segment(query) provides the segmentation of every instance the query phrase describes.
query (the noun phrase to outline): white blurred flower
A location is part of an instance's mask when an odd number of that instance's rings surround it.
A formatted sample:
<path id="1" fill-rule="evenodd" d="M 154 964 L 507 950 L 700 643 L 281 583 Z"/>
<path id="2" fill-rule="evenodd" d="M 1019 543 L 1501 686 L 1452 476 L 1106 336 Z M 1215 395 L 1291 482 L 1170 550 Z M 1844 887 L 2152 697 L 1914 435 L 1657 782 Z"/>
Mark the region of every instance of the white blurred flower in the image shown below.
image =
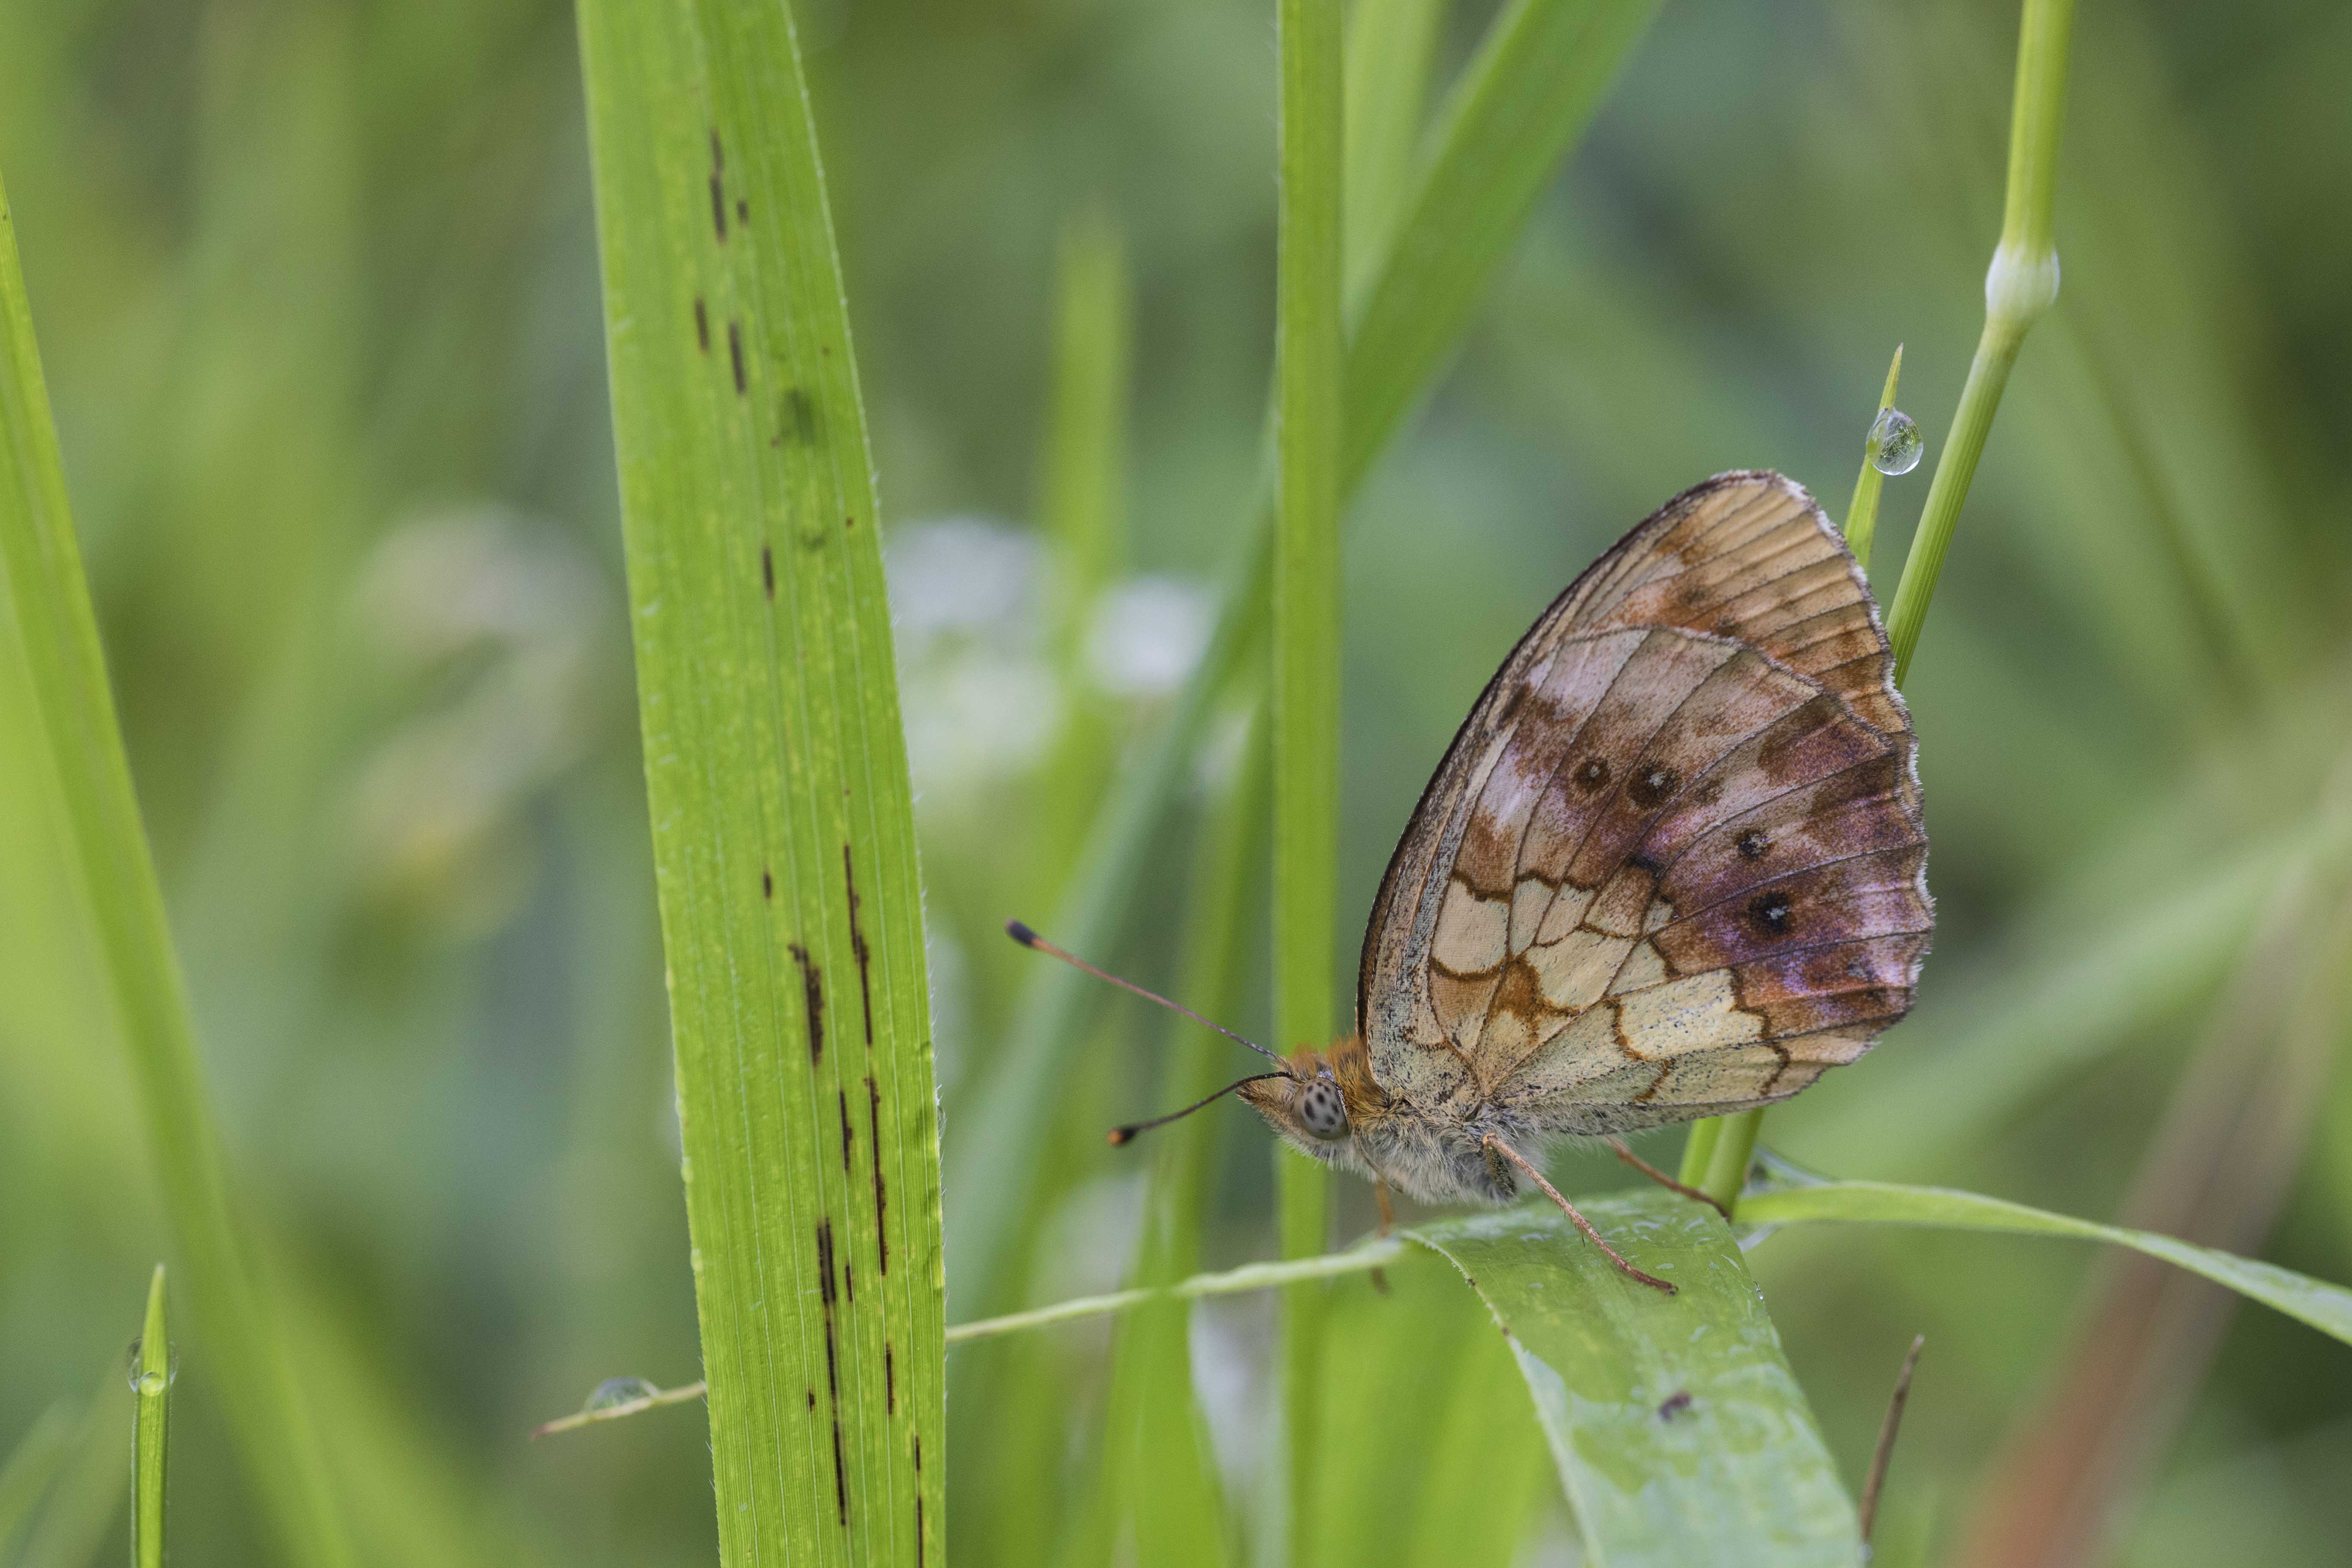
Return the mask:
<path id="1" fill-rule="evenodd" d="M 960 635 L 994 643 L 1035 646 L 1039 641 L 1045 563 L 1035 536 L 982 518 L 959 516 L 902 525 L 887 534 L 885 554 L 892 612 L 903 657 L 926 653 L 930 643 Z"/>
<path id="2" fill-rule="evenodd" d="M 1213 626 L 1214 610 L 1212 595 L 1199 584 L 1169 575 L 1140 575 L 1112 585 L 1097 599 L 1085 645 L 1089 675 L 1107 693 L 1132 700 L 1169 695 L 1183 682 L 1205 649 Z"/>

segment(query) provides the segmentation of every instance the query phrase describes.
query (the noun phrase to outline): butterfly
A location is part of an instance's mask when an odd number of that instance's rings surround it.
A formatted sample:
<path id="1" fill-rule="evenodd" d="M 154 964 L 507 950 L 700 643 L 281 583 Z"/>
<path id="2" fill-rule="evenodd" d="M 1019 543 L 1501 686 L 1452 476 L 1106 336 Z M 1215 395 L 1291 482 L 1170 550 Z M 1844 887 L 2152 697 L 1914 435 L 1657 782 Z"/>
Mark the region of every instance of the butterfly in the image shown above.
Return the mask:
<path id="1" fill-rule="evenodd" d="M 1232 1088 L 1297 1150 L 1423 1202 L 1509 1201 L 1528 1178 L 1632 1277 L 1670 1289 L 1618 1256 L 1540 1173 L 1542 1152 L 1563 1136 L 1602 1136 L 1770 1105 L 1859 1057 L 1909 1010 L 1933 927 L 1915 741 L 1874 602 L 1843 538 L 1801 486 L 1769 470 L 1722 474 L 1671 500 L 1597 559 L 1521 637 L 1470 711 L 1407 825 L 1381 882 L 1361 952 L 1355 1034 L 1326 1049 L 1302 1048 Z M 1068 958 L 1017 923 L 1015 938 Z"/>

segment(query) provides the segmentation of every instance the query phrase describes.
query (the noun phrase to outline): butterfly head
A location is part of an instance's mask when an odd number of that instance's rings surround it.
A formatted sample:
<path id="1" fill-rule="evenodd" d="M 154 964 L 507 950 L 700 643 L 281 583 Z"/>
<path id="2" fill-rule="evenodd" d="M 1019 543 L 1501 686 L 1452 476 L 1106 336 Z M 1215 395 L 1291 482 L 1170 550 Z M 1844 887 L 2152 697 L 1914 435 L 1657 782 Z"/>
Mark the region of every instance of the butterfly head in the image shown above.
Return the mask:
<path id="1" fill-rule="evenodd" d="M 1352 1164 L 1353 1139 L 1365 1119 L 1378 1114 L 1379 1090 L 1370 1070 L 1369 1058 L 1360 1038 L 1349 1037 L 1325 1052 L 1304 1047 L 1285 1059 L 1286 1071 L 1244 1085 L 1239 1092 L 1280 1136 L 1310 1157 Z"/>

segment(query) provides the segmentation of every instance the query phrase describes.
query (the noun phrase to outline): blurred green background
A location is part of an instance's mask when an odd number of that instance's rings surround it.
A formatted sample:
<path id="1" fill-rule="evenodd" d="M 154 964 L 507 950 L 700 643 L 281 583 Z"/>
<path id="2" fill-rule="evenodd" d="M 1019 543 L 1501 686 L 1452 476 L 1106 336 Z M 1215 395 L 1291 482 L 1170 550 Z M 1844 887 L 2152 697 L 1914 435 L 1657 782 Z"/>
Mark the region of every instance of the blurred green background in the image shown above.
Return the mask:
<path id="1" fill-rule="evenodd" d="M 604 393 L 603 337 L 572 19 L 539 0 L 47 0 L 0 8 L 0 151 L 133 763 L 163 870 L 245 1196 L 281 1289 L 295 1350 L 372 1563 L 664 1563 L 709 1561 L 711 1501 L 701 1415 L 675 1408 L 538 1446 L 522 1439 L 612 1373 L 698 1375 Z M 2332 453 L 2352 437 L 2352 15 L 2322 0 L 2084 8 L 2057 213 L 2064 288 L 2026 345 L 1912 677 L 1942 923 L 1916 1014 L 1873 1056 L 1768 1121 L 1765 1139 L 1803 1163 L 2184 1230 L 2336 1281 L 2352 1279 L 2352 1073 L 2341 1009 L 2280 1014 L 2346 900 L 2347 492 Z M 1270 7 L 1234 0 L 846 0 L 797 5 L 831 175 L 887 527 L 923 832 L 947 1141 L 1025 981 L 1007 915 L 1045 921 L 1124 742 L 1147 731 L 1197 648 L 1258 465 L 1272 321 L 1274 63 Z M 1985 0 L 1674 1 L 1643 43 L 1585 145 L 1554 181 L 1465 353 L 1351 514 L 1343 911 L 1365 907 L 1404 816 L 1486 676 L 1538 609 L 1656 502 L 1708 473 L 1777 466 L 1842 510 L 1895 343 L 1907 343 L 1901 402 L 1930 437 L 1927 466 L 1888 484 L 1877 560 L 1890 584 L 1958 395 L 1998 221 L 2015 7 Z M 1750 1256 L 1838 1456 L 1857 1484 L 1896 1363 L 1915 1331 L 1929 1337 L 1882 1526 L 1882 1562 L 2341 1562 L 2352 1501 L 2352 1350 L 2080 1248 L 1844 1229 L 1769 1237 Z M 127 1079 L 30 763 L 22 670 L 0 654 L 0 1454 L 53 1409 L 69 1453 L 17 1552 L 45 1566 L 121 1552 L 131 1401 L 121 1373 L 163 1237 Z M 1576 1559 L 1523 1393 L 1483 1314 L 1448 1277 L 1338 1297 L 1333 1561 L 1568 1563 Z M 1109 1335 L 1101 1325 L 958 1352 L 949 1458 L 957 1561 L 1087 1561 Z M 1117 236 L 1131 288 L 1128 468 L 1106 564 L 1070 561 L 1039 526 L 1059 267 L 1070 234 Z M 1047 1202 L 1025 1300 L 1108 1288 L 1140 1224 L 1139 1160 L 1102 1147 L 1106 1123 L 1166 1106 L 1160 1067 L 1174 1037 L 1142 1010 L 1108 1001 L 1039 1160 Z M 1203 1308 L 1191 1328 L 1203 1428 L 1223 1480 L 1213 1531 L 1234 1562 L 1269 1537 L 1267 1304 Z M 260 1542 L 194 1343 L 184 1344 L 173 1448 L 174 1552 L 186 1563 L 255 1561 Z M 1269 1142 L 1251 1118 L 1215 1111 L 1214 1264 L 1270 1250 Z M 1181 974 L 1190 828 L 1179 825 L 1118 961 L 1148 981 Z M 1444 19 L 1442 76 L 1492 16 L 1480 2 Z M 1563 1182 L 1591 1191 L 1622 1174 L 1588 1153 L 1559 1162 Z M 1370 1223 L 1366 1191 L 1343 1193 L 1342 1234 Z"/>

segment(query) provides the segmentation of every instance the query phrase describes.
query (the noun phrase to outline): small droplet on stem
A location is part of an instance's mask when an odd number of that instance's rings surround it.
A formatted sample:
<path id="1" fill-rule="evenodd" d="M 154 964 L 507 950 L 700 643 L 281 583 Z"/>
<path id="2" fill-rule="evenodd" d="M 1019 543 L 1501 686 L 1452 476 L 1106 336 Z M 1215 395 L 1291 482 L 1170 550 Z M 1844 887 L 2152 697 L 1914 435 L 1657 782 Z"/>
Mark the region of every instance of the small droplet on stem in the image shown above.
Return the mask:
<path id="1" fill-rule="evenodd" d="M 1917 467 L 1924 451 L 1924 440 L 1915 422 L 1898 408 L 1889 407 L 1879 414 L 1869 433 L 1871 464 L 1881 473 L 1892 476 L 1905 475 Z"/>

